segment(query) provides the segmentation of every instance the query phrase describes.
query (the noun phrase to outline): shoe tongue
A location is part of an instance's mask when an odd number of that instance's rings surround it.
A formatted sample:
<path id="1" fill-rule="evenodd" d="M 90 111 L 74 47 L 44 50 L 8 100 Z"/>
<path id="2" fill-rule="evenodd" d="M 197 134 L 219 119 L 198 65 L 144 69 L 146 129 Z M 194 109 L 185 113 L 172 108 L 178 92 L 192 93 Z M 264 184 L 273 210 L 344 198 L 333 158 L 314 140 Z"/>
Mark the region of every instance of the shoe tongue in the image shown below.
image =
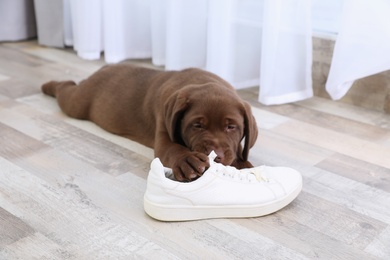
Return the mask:
<path id="1" fill-rule="evenodd" d="M 210 166 L 214 164 L 216 162 L 214 161 L 217 156 L 217 155 L 214 151 L 213 149 L 208 156 L 209 158 L 209 160 Z"/>

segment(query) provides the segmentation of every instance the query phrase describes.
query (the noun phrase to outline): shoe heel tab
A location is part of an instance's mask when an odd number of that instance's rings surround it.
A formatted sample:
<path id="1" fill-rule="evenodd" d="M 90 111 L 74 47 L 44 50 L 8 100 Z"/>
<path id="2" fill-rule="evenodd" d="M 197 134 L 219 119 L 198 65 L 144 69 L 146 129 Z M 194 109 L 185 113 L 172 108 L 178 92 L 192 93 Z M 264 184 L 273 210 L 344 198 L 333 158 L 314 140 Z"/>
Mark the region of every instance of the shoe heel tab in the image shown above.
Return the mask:
<path id="1" fill-rule="evenodd" d="M 151 164 L 150 169 L 155 172 L 162 172 L 164 167 L 159 158 L 157 156 L 156 158 L 152 160 Z"/>
<path id="2" fill-rule="evenodd" d="M 169 179 L 175 181 L 174 175 L 173 174 L 172 169 L 168 168 L 163 165 L 158 157 L 157 157 L 151 162 L 150 171 L 154 173 L 153 176 L 157 176 L 165 180 L 165 179 Z"/>

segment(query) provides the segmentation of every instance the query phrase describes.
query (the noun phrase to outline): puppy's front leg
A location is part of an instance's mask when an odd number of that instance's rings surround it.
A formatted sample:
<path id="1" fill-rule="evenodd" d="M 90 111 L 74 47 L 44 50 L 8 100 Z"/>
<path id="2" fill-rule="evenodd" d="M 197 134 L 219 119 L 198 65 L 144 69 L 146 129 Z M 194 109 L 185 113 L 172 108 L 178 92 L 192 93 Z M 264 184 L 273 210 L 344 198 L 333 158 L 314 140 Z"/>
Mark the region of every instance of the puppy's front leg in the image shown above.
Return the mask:
<path id="1" fill-rule="evenodd" d="M 164 166 L 172 168 L 175 178 L 179 181 L 191 181 L 197 178 L 202 175 L 205 170 L 209 167 L 209 160 L 207 155 L 202 153 L 190 151 L 188 148 L 176 143 L 172 142 L 167 134 L 162 133 L 162 134 L 156 136 L 154 148 L 155 156 L 159 158 Z"/>

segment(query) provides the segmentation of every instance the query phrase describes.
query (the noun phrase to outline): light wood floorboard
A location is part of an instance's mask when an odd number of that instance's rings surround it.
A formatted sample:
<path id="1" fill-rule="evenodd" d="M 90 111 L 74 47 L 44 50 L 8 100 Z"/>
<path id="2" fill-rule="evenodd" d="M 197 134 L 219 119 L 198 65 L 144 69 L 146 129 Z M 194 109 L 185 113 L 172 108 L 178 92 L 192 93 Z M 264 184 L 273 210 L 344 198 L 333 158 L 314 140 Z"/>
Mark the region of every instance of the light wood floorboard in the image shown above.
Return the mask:
<path id="1" fill-rule="evenodd" d="M 154 158 L 152 150 L 129 140 L 106 132 L 90 122 L 68 118 L 59 109 L 55 99 L 42 95 L 39 88 L 45 81 L 70 79 L 79 81 L 105 64 L 102 60 L 94 61 L 80 60 L 72 50 L 52 49 L 39 46 L 34 40 L 25 42 L 0 44 L 0 259 L 239 259 L 390 259 L 390 115 L 376 111 L 317 97 L 304 101 L 278 106 L 263 106 L 257 102 L 258 88 L 240 89 L 239 94 L 251 104 L 259 129 L 259 138 L 249 157 L 255 165 L 286 166 L 300 170 L 304 179 L 303 191 L 296 200 L 280 211 L 265 217 L 242 219 L 219 219 L 172 223 L 159 222 L 148 217 L 143 211 L 143 198 L 150 161 Z M 137 60 L 131 62 L 152 67 L 150 60 Z"/>

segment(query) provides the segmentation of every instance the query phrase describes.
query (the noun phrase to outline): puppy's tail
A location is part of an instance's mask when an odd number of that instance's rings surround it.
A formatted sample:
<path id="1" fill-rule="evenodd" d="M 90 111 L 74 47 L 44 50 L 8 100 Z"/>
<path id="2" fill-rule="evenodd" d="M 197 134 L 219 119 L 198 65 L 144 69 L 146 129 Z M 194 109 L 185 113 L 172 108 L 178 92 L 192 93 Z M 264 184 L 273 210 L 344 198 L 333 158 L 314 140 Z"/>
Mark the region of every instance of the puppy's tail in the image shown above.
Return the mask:
<path id="1" fill-rule="evenodd" d="M 58 88 L 67 85 L 76 85 L 74 81 L 60 81 L 62 82 L 56 81 L 51 81 L 42 85 L 41 89 L 44 94 L 54 97 L 56 97 L 57 91 Z"/>

